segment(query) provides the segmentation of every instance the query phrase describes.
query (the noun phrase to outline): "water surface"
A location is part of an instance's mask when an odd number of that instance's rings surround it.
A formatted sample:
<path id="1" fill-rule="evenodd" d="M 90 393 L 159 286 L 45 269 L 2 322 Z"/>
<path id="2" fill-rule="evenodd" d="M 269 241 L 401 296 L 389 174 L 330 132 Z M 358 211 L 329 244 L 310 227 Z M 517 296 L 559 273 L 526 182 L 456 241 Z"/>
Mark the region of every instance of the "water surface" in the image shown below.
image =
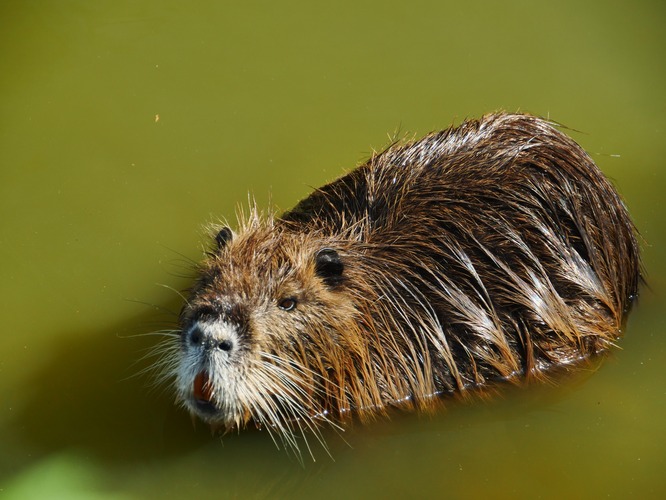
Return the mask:
<path id="1" fill-rule="evenodd" d="M 521 2 L 356 2 L 233 5 L 221 2 L 3 2 L 0 13 L 0 292 L 4 313 L 0 352 L 0 496 L 15 498 L 98 497 L 102 498 L 265 497 L 401 497 L 430 496 L 458 498 L 664 497 L 666 427 L 664 282 L 666 261 L 664 221 L 666 100 L 664 8 L 661 2 Z M 138 360 L 157 339 L 138 335 L 172 325 L 181 302 L 174 290 L 187 288 L 190 261 L 201 258 L 204 224 L 224 217 L 233 222 L 236 207 L 252 192 L 261 206 L 287 209 L 316 186 L 352 168 L 395 134 L 422 134 L 497 109 L 529 111 L 564 123 L 620 189 L 644 239 L 645 264 L 651 289 L 644 288 L 620 348 L 598 371 L 556 386 L 506 392 L 496 399 L 455 406 L 432 415 L 401 415 L 327 436 L 333 460 L 320 451 L 303 465 L 276 448 L 264 431 L 216 438 L 174 406 L 170 387 L 149 388 L 150 379 L 133 376 L 146 365 Z"/>

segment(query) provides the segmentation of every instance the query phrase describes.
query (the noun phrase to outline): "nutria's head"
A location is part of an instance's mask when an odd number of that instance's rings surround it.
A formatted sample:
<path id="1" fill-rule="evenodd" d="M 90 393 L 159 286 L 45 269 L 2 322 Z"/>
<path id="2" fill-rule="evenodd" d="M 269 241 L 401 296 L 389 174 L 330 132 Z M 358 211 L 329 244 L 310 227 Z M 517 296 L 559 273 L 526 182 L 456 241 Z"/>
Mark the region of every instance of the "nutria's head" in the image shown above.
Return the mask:
<path id="1" fill-rule="evenodd" d="M 283 435 L 293 435 L 292 428 L 316 426 L 317 421 L 324 421 L 329 410 L 347 404 L 344 388 L 351 359 L 364 356 L 364 347 L 353 333 L 357 328 L 343 326 L 356 324 L 358 315 L 345 288 L 346 273 L 344 253 L 322 238 L 294 234 L 277 228 L 273 223 L 256 221 L 234 233 L 226 227 L 216 233 L 216 248 L 202 264 L 199 277 L 181 314 L 180 351 L 176 384 L 179 398 L 189 411 L 214 426 L 229 428 L 243 426 L 251 420 Z"/>

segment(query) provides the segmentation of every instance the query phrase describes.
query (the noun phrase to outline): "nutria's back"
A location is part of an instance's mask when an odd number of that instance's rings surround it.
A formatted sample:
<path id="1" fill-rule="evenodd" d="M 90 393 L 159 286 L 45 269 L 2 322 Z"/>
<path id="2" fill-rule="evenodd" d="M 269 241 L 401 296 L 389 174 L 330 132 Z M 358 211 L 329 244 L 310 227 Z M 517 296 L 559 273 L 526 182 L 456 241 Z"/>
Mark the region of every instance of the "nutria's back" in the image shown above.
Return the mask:
<path id="1" fill-rule="evenodd" d="M 520 373 L 530 375 L 553 364 L 569 363 L 605 349 L 620 336 L 623 319 L 636 292 L 639 278 L 639 251 L 632 223 L 621 198 L 589 157 L 577 144 L 544 121 L 529 115 L 497 114 L 428 136 L 415 143 L 394 146 L 370 159 L 364 166 L 314 192 L 281 218 L 292 231 L 319 231 L 346 239 L 355 239 L 364 245 L 364 260 L 374 260 L 378 271 L 396 265 L 402 272 L 381 277 L 397 290 L 408 272 L 410 286 L 418 290 L 404 299 L 416 306 L 425 299 L 448 335 L 455 359 L 467 369 L 457 386 Z"/>
<path id="2" fill-rule="evenodd" d="M 292 444 L 294 430 L 315 427 L 323 420 L 345 418 L 351 411 L 370 415 L 394 405 L 429 407 L 437 394 L 465 392 L 499 379 L 513 381 L 541 377 L 553 366 L 575 365 L 609 348 L 620 336 L 624 318 L 636 293 L 639 279 L 639 254 L 634 227 L 619 196 L 585 152 L 577 144 L 543 120 L 528 115 L 492 114 L 411 143 L 394 145 L 355 170 L 315 192 L 276 220 L 263 220 L 254 213 L 235 234 L 225 227 L 217 235 L 218 248 L 205 263 L 183 313 L 177 384 L 181 400 L 192 411 L 209 422 L 237 426 L 253 420 L 275 428 Z"/>

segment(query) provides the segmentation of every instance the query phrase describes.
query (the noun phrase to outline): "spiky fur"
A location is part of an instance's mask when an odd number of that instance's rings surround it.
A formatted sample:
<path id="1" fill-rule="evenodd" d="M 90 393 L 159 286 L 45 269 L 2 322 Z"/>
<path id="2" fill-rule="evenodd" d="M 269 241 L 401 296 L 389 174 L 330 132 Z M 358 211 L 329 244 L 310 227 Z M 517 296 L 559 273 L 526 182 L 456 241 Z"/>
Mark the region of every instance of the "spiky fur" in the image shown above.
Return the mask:
<path id="1" fill-rule="evenodd" d="M 634 228 L 622 200 L 588 155 L 573 141 L 544 120 L 527 115 L 497 113 L 428 136 L 416 142 L 393 145 L 347 175 L 319 189 L 279 218 L 263 218 L 254 210 L 242 222 L 230 242 L 201 263 L 200 276 L 182 313 L 183 329 L 203 319 L 232 327 L 238 348 L 222 357 L 197 351 L 181 340 L 176 372 L 179 400 L 207 421 L 232 428 L 254 421 L 277 433 L 287 445 L 298 449 L 297 436 L 306 429 L 316 432 L 322 422 L 339 422 L 353 413 L 367 419 L 391 406 L 427 408 L 443 394 L 463 394 L 501 380 L 516 382 L 545 377 L 554 367 L 575 366 L 608 349 L 621 336 L 624 319 L 636 294 L 640 275 L 639 251 Z M 322 248 L 335 248 L 345 266 L 341 282 L 331 287 L 317 275 L 313 256 Z M 209 373 L 214 412 L 202 414 L 191 403 L 193 380 L 202 369 Z M 285 296 L 299 299 L 294 311 L 281 311 L 276 305 Z"/>

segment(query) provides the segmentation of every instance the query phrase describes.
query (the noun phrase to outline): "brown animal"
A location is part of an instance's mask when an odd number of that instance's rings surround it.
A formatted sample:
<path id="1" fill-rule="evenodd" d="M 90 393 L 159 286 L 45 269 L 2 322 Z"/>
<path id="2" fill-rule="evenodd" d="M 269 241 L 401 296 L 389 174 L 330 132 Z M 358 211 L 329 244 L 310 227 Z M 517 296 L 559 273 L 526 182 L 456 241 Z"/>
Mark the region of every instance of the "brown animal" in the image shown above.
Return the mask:
<path id="1" fill-rule="evenodd" d="M 430 135 L 416 142 L 393 145 L 355 170 L 316 191 L 279 218 L 263 218 L 254 209 L 235 232 L 225 227 L 216 232 L 217 246 L 203 263 L 181 316 L 182 331 L 167 363 L 173 369 L 179 401 L 191 412 L 214 426 L 241 427 L 252 421 L 279 435 L 287 446 L 298 448 L 296 438 L 307 429 L 316 433 L 325 421 L 336 425 L 354 413 L 363 419 L 396 407 L 428 409 L 445 394 L 465 394 L 498 381 L 518 382 L 545 377 L 551 369 L 580 365 L 615 345 L 639 283 L 639 252 L 635 231 L 622 200 L 585 151 L 546 121 L 529 115 L 499 113 Z"/>

